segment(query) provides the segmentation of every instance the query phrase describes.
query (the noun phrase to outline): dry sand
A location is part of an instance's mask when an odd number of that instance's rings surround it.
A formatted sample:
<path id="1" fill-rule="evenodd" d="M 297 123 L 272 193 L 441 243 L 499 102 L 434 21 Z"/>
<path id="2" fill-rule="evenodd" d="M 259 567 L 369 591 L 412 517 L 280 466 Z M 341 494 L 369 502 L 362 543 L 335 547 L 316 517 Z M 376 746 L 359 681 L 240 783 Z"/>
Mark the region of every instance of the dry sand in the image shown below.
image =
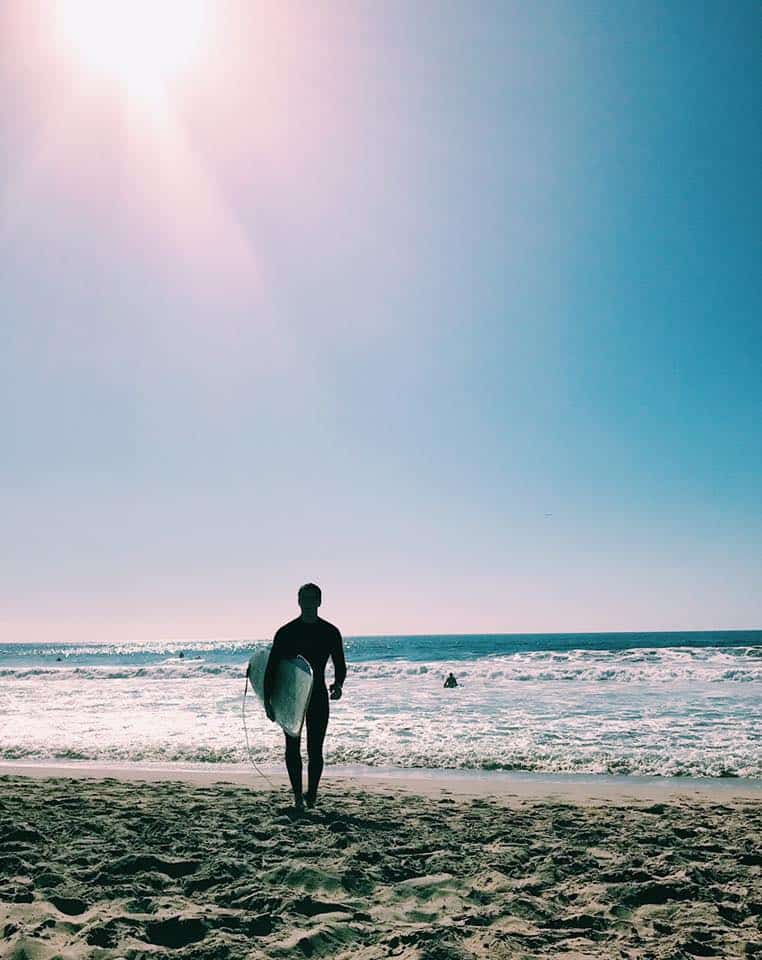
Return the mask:
<path id="1" fill-rule="evenodd" d="M 629 958 L 762 957 L 761 804 L 749 794 L 670 795 L 658 800 L 607 792 L 593 802 L 578 791 L 566 797 L 517 790 L 491 798 L 481 789 L 464 790 L 462 781 L 328 780 L 318 809 L 300 818 L 293 813 L 285 788 L 252 790 L 249 785 L 133 779 L 42 778 L 51 771 L 38 768 L 33 776 L 0 776 L 0 958 L 25 958 L 289 958 L 318 957 L 421 960 L 463 960 L 467 958 Z"/>

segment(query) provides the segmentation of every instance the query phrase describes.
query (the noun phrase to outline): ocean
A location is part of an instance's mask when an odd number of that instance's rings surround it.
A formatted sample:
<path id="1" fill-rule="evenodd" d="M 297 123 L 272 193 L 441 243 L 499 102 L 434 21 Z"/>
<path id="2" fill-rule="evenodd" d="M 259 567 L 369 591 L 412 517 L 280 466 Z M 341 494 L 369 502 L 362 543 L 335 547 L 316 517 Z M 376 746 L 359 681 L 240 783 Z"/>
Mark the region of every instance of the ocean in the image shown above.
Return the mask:
<path id="1" fill-rule="evenodd" d="M 686 633 L 411 636 L 345 638 L 348 673 L 343 700 L 333 704 L 325 751 L 328 764 L 469 770 L 515 770 L 560 773 L 762 778 L 762 631 Z M 244 668 L 256 641 L 211 640 L 128 645 L 0 644 L 0 759 L 154 764 L 282 764 L 283 738 L 250 691 L 244 703 Z M 448 672 L 456 673 L 458 688 L 442 689 Z M 244 706 L 251 754 L 247 756 L 243 725 Z"/>

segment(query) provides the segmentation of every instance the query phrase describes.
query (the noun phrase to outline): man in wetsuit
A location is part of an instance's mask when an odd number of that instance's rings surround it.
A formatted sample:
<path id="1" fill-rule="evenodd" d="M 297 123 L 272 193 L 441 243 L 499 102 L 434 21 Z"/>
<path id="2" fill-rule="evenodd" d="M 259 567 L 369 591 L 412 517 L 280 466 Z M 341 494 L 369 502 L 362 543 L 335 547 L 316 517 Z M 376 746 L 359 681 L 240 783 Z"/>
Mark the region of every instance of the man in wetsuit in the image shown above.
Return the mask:
<path id="1" fill-rule="evenodd" d="M 314 805 L 323 768 L 323 744 L 329 717 L 329 695 L 325 682 L 325 670 L 328 658 L 332 658 L 334 669 L 334 681 L 330 686 L 330 700 L 340 700 L 346 673 L 346 667 L 341 634 L 335 626 L 317 616 L 322 597 L 320 588 L 316 584 L 307 583 L 298 590 L 298 602 L 301 609 L 301 616 L 282 626 L 275 635 L 264 679 L 264 693 L 265 709 L 270 720 L 275 720 L 270 700 L 272 693 L 275 667 L 279 659 L 292 658 L 301 655 L 309 662 L 313 672 L 313 688 L 306 716 L 308 765 L 308 789 L 303 798 L 302 781 L 301 739 L 286 735 L 285 761 L 297 808 Z"/>

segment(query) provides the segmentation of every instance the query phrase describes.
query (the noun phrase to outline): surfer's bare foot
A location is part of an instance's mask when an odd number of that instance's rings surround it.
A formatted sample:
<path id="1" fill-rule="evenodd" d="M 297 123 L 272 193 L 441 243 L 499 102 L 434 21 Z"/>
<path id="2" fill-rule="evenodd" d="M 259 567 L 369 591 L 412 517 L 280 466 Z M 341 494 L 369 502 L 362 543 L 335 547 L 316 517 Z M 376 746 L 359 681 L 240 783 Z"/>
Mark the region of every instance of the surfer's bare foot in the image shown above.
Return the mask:
<path id="1" fill-rule="evenodd" d="M 295 810 L 299 812 L 303 812 L 305 807 L 304 800 L 301 796 L 295 799 L 294 804 Z"/>
<path id="2" fill-rule="evenodd" d="M 304 798 L 304 802 L 307 808 L 311 809 L 315 806 L 316 800 L 316 795 L 306 794 Z"/>

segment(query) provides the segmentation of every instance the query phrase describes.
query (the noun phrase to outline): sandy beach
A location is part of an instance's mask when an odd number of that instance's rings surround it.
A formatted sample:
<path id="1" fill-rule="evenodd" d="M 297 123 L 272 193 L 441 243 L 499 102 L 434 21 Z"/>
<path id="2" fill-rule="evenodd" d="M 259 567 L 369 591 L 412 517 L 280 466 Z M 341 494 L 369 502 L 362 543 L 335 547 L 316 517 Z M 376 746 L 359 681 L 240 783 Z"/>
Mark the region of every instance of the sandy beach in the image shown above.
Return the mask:
<path id="1" fill-rule="evenodd" d="M 485 789 L 490 780 L 327 777 L 319 808 L 297 818 L 283 782 L 214 783 L 211 776 L 126 773 L 100 778 L 92 771 L 4 768 L 0 777 L 0 953 L 3 958 L 203 958 L 400 957 L 409 960 L 464 960 L 468 958 L 669 958 L 762 956 L 761 808 L 755 791 L 656 789 L 564 789 L 561 783 Z"/>

